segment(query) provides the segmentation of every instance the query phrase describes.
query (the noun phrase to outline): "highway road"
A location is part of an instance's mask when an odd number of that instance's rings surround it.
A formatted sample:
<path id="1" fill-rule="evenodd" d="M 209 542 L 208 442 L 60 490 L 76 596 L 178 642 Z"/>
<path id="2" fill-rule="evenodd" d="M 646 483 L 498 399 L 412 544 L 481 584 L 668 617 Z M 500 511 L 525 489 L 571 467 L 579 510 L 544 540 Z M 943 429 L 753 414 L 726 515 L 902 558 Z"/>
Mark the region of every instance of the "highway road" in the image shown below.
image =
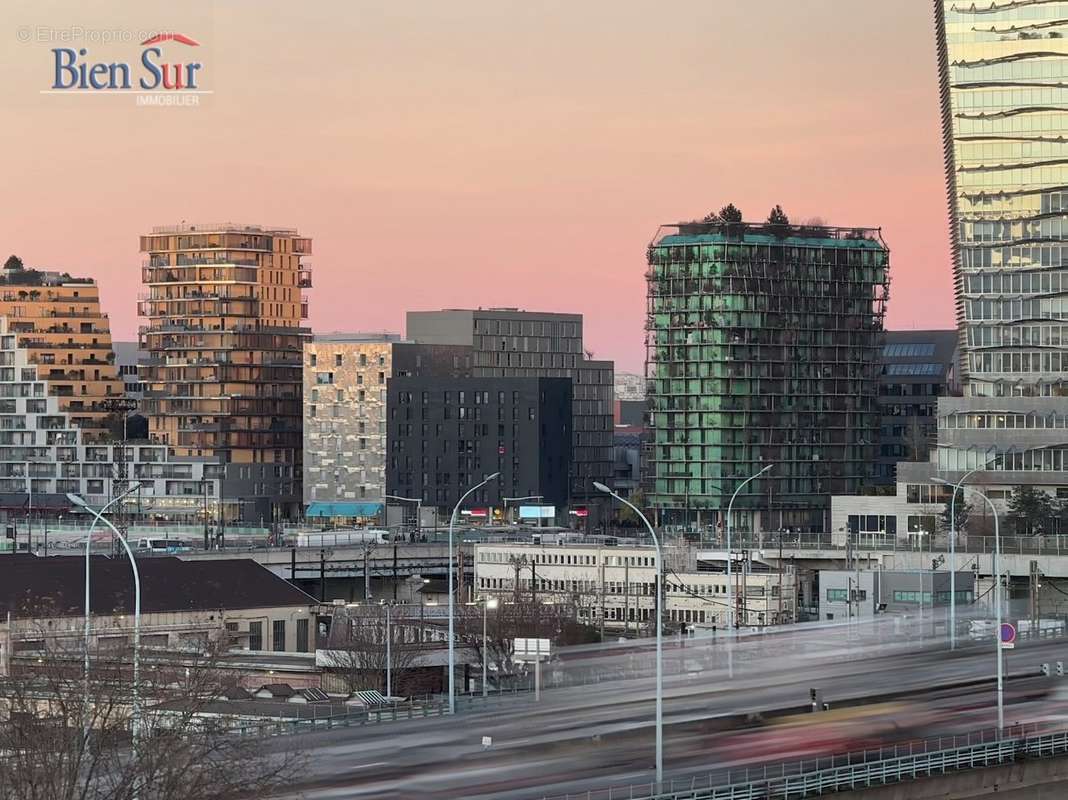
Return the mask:
<path id="1" fill-rule="evenodd" d="M 794 760 L 921 737 L 963 733 L 995 725 L 994 642 L 965 642 L 953 653 L 943 641 L 905 638 L 895 627 L 876 623 L 860 626 L 804 626 L 779 634 L 741 638 L 733 647 L 734 678 L 728 678 L 725 637 L 665 645 L 665 776 L 689 776 L 773 761 Z M 538 798 L 651 780 L 654 755 L 654 692 L 651 641 L 643 640 L 619 646 L 576 648 L 560 654 L 567 659 L 556 671 L 623 673 L 640 676 L 543 691 L 541 703 L 520 700 L 475 713 L 338 730 L 273 740 L 269 746 L 302 748 L 309 758 L 304 776 L 284 797 L 323 800 L 342 798 L 474 798 L 489 800 Z M 1068 708 L 1055 678 L 1017 677 L 1006 684 L 1006 724 L 1043 722 L 1052 726 L 1068 726 Z M 1009 675 L 1036 675 L 1040 662 L 1068 661 L 1068 638 L 1019 643 L 1006 660 Z M 812 687 L 819 688 L 832 709 L 822 714 L 805 713 Z M 795 711 L 773 723 L 740 729 L 746 715 L 773 716 Z"/>

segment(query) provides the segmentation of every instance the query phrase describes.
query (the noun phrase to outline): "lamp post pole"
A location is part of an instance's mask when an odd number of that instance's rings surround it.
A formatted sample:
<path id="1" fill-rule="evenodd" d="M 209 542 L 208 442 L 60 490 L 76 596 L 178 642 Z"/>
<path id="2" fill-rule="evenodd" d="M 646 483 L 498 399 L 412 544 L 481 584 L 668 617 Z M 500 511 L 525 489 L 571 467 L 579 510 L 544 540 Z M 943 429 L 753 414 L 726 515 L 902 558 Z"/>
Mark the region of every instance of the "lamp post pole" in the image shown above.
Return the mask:
<path id="1" fill-rule="evenodd" d="M 482 693 L 483 698 L 488 697 L 488 647 L 487 624 L 487 612 L 489 608 L 496 608 L 498 604 L 497 598 L 483 596 L 480 601 L 483 607 L 483 623 L 482 638 L 483 642 L 482 651 L 483 670 Z"/>
<path id="2" fill-rule="evenodd" d="M 996 619 L 995 644 L 996 660 L 997 692 L 997 716 L 998 736 L 1001 737 L 1004 726 L 1003 649 L 1001 637 L 1002 617 L 1002 593 L 1000 567 L 1000 543 L 999 522 L 997 510 L 993 503 L 986 494 L 970 487 L 957 484 L 962 491 L 969 492 L 981 498 L 987 504 L 991 511 L 994 519 L 994 561 L 993 565 L 994 581 L 994 599 Z M 949 482 L 935 477 L 934 482 L 952 486 Z"/>
<path id="3" fill-rule="evenodd" d="M 956 602 L 955 579 L 956 565 L 955 554 L 957 533 L 956 529 L 955 502 L 958 491 L 963 490 L 965 481 L 975 472 L 985 469 L 986 465 L 972 469 L 965 474 L 953 485 L 953 491 L 951 496 L 950 513 L 951 532 L 950 541 L 950 638 L 951 650 L 956 648 Z"/>
<path id="4" fill-rule="evenodd" d="M 384 604 L 386 625 L 385 626 L 385 633 L 386 645 L 385 649 L 386 657 L 386 690 L 387 698 L 392 698 L 392 683 L 391 679 L 392 673 L 391 645 L 390 604 Z"/>
<path id="5" fill-rule="evenodd" d="M 449 710 L 450 714 L 455 714 L 455 679 L 454 656 L 455 652 L 454 631 L 454 621 L 455 605 L 453 571 L 453 534 L 455 522 L 460 508 L 465 499 L 483 486 L 498 478 L 501 473 L 497 472 L 492 474 L 466 491 L 457 502 L 450 517 L 448 536 L 448 558 L 447 562 L 449 606 L 448 623 L 448 672 Z"/>
<path id="6" fill-rule="evenodd" d="M 85 550 L 84 589 L 84 677 L 86 697 L 88 703 L 88 679 L 90 664 L 90 633 L 91 629 L 90 620 L 90 556 L 92 536 L 97 525 L 103 518 L 103 514 L 113 505 L 138 488 L 141 484 L 137 484 L 122 494 L 114 498 L 102 508 L 99 513 L 91 511 L 80 496 L 68 495 L 68 499 L 74 504 L 87 509 L 95 515 L 88 531 Z"/>
<path id="7" fill-rule="evenodd" d="M 663 688 L 662 619 L 663 615 L 662 602 L 662 580 L 663 562 L 660 542 L 653 527 L 640 509 L 602 483 L 593 482 L 594 488 L 613 497 L 634 511 L 646 526 L 652 538 L 656 551 L 657 569 L 656 592 L 656 699 L 655 722 L 656 744 L 656 781 L 659 787 L 663 780 Z"/>
<path id="8" fill-rule="evenodd" d="M 134 580 L 135 599 L 134 616 L 133 673 L 131 720 L 131 731 L 134 756 L 137 758 L 141 728 L 140 688 L 141 612 L 141 588 L 139 572 L 136 560 L 127 540 L 107 518 L 103 516 L 103 511 L 136 489 L 135 485 L 111 500 L 100 512 L 90 507 L 86 501 L 78 495 L 68 493 L 67 498 L 73 503 L 85 509 L 96 517 L 94 522 L 101 522 L 111 529 L 113 536 L 119 540 L 125 550 L 130 562 Z M 89 563 L 87 554 L 86 565 L 86 669 L 86 688 L 88 685 L 88 641 L 89 619 L 88 587 Z M 84 700 L 88 708 L 88 694 Z"/>
<path id="9" fill-rule="evenodd" d="M 727 572 L 727 613 L 728 635 L 728 667 L 729 677 L 733 677 L 733 656 L 731 643 L 736 633 L 736 627 L 732 577 L 732 516 L 733 504 L 737 496 L 746 485 L 774 467 L 770 464 L 746 479 L 734 490 L 728 505 L 726 524 Z M 745 589 L 744 585 L 742 589 L 744 598 Z"/>

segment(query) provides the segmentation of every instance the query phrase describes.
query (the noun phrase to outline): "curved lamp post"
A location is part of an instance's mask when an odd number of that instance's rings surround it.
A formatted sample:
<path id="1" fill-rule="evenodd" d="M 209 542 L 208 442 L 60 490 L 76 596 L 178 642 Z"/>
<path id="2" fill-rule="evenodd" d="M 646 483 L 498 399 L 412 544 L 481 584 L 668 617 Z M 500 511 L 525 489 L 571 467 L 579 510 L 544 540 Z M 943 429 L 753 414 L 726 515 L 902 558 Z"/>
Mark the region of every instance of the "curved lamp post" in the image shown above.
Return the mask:
<path id="1" fill-rule="evenodd" d="M 758 472 L 744 480 L 734 491 L 728 505 L 726 525 L 727 569 L 727 585 L 728 627 L 732 636 L 735 629 L 735 614 L 733 594 L 733 586 L 731 581 L 732 571 L 732 564 L 731 539 L 732 527 L 731 523 L 733 504 L 737 496 L 746 485 L 773 468 L 774 464 L 769 464 Z"/>
<path id="2" fill-rule="evenodd" d="M 601 483 L 594 481 L 593 485 L 597 490 L 607 494 L 624 504 L 634 511 L 646 526 L 652 538 L 656 550 L 657 568 L 656 593 L 656 701 L 655 721 L 656 741 L 656 781 L 658 785 L 662 783 L 663 777 L 663 705 L 662 632 L 662 577 L 663 563 L 660 543 L 653 527 L 639 508 Z"/>
<path id="3" fill-rule="evenodd" d="M 92 534 L 98 522 L 105 524 L 122 544 L 130 561 L 134 579 L 135 599 L 134 624 L 132 711 L 132 735 L 135 755 L 137 749 L 140 726 L 139 680 L 140 676 L 140 639 L 141 599 L 140 578 L 135 558 L 128 542 L 108 519 L 103 516 L 104 512 L 117 502 L 140 488 L 139 482 L 110 501 L 99 511 L 92 508 L 81 496 L 71 493 L 66 495 L 69 502 L 86 510 L 94 516 L 87 538 L 85 554 L 85 618 L 84 622 L 85 638 L 84 645 L 85 651 L 84 672 L 85 695 L 84 700 L 87 708 L 89 703 L 88 690 L 90 622 L 90 548 Z"/>
<path id="4" fill-rule="evenodd" d="M 954 484 L 949 484 L 954 488 L 951 496 L 950 513 L 951 534 L 950 541 L 950 638 L 951 650 L 956 648 L 956 601 L 955 582 L 956 562 L 955 558 L 956 552 L 956 540 L 957 536 L 955 512 L 955 502 L 958 491 L 964 489 L 964 483 L 970 476 L 976 472 L 984 470 L 989 466 L 989 462 L 985 465 L 974 468 L 967 472 Z"/>
<path id="5" fill-rule="evenodd" d="M 994 523 L 994 603 L 996 610 L 995 648 L 997 667 L 996 671 L 997 681 L 997 722 L 999 739 L 1004 727 L 1003 672 L 1003 660 L 1001 635 L 1002 617 L 1002 599 L 1000 565 L 1000 546 L 999 523 L 997 509 L 985 493 L 981 492 L 976 489 L 958 484 L 958 488 L 965 492 L 969 492 L 981 498 L 989 507 L 993 515 Z M 949 482 L 939 478 L 932 478 L 935 482 L 951 486 Z"/>
<path id="6" fill-rule="evenodd" d="M 454 626 L 454 613 L 455 603 L 453 582 L 453 534 L 454 526 L 460 507 L 466 498 L 483 486 L 498 478 L 501 473 L 497 472 L 483 479 L 480 483 L 473 486 L 462 495 L 454 507 L 450 519 L 448 535 L 448 560 L 447 564 L 448 580 L 449 611 L 448 616 L 448 671 L 449 711 L 451 715 L 455 713 Z"/>

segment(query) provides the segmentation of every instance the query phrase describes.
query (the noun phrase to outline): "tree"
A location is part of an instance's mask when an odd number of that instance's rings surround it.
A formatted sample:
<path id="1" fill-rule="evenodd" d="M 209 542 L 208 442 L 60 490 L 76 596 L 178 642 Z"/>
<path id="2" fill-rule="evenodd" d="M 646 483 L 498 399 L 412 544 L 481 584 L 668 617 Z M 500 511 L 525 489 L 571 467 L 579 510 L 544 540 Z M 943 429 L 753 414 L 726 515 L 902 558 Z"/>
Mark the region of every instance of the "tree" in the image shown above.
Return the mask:
<path id="1" fill-rule="evenodd" d="M 132 738 L 132 686 L 129 648 L 94 653 L 86 680 L 80 636 L 64 641 L 42 625 L 32 657 L 13 658 L 11 672 L 0 679 L 0 795 L 7 800 L 191 800 L 216 800 L 273 794 L 300 773 L 299 759 L 291 753 L 268 753 L 255 738 L 238 737 L 226 730 L 225 720 L 209 713 L 228 683 L 218 665 L 219 650 L 211 644 L 202 653 L 171 653 L 142 665 L 140 689 L 142 723 L 135 744 Z"/>
<path id="2" fill-rule="evenodd" d="M 522 592 L 517 599 L 512 595 L 499 597 L 498 607 L 485 609 L 486 623 L 485 655 L 483 651 L 483 609 L 481 604 L 462 605 L 457 628 L 458 636 L 464 644 L 476 652 L 480 664 L 485 657 L 500 686 L 502 676 L 513 676 L 518 669 L 514 659 L 514 642 L 516 638 L 544 638 L 559 646 L 595 641 L 599 638 L 593 629 L 577 621 L 577 599 L 565 592 Z"/>
<path id="3" fill-rule="evenodd" d="M 1054 502 L 1053 513 L 1053 529 L 1050 533 L 1062 535 L 1068 534 L 1068 498 Z"/>
<path id="4" fill-rule="evenodd" d="M 4 269 L 7 270 L 17 271 L 24 269 L 23 261 L 16 255 L 12 254 L 5 260 Z"/>
<path id="5" fill-rule="evenodd" d="M 1053 502 L 1049 494 L 1041 490 L 1037 490 L 1030 486 L 1018 486 L 1013 489 L 1009 502 L 1009 517 L 1012 521 L 1017 535 L 1027 535 L 1031 536 L 1049 532 L 1054 514 Z"/>
<path id="6" fill-rule="evenodd" d="M 618 517 L 621 525 L 629 527 L 634 527 L 642 525 L 639 517 L 629 506 L 623 505 L 618 512 Z M 629 496 L 628 500 L 645 513 L 645 498 L 644 493 L 640 490 L 636 490 Z"/>
<path id="7" fill-rule="evenodd" d="M 390 609 L 388 657 L 386 647 L 387 627 L 386 606 L 364 605 L 336 610 L 324 657 L 328 668 L 338 675 L 349 692 L 373 690 L 386 694 L 386 669 L 388 663 L 393 694 L 397 695 L 403 692 L 408 675 L 419 652 L 418 632 L 420 623 L 414 622 L 405 612 Z"/>
<path id="8" fill-rule="evenodd" d="M 952 504 L 952 515 L 951 513 L 951 501 L 947 498 L 941 517 L 941 525 L 943 532 L 948 533 L 955 529 L 958 533 L 967 532 L 972 508 L 970 503 L 964 496 L 964 490 L 957 492 L 956 502 Z M 954 487 L 947 487 L 951 493 Z M 952 521 L 955 516 L 955 527 Z"/>
<path id="9" fill-rule="evenodd" d="M 741 223 L 743 220 L 743 214 L 733 203 L 729 203 L 721 209 L 718 214 L 718 219 L 726 223 Z"/>
<path id="10" fill-rule="evenodd" d="M 783 210 L 781 205 L 776 204 L 767 217 L 767 224 L 774 226 L 779 226 L 783 227 L 788 226 L 790 222 L 788 217 Z"/>
<path id="11" fill-rule="evenodd" d="M 931 443 L 930 437 L 924 430 L 917 416 L 910 416 L 908 420 L 905 433 L 905 445 L 911 462 L 922 462 L 927 460 L 929 456 Z"/>

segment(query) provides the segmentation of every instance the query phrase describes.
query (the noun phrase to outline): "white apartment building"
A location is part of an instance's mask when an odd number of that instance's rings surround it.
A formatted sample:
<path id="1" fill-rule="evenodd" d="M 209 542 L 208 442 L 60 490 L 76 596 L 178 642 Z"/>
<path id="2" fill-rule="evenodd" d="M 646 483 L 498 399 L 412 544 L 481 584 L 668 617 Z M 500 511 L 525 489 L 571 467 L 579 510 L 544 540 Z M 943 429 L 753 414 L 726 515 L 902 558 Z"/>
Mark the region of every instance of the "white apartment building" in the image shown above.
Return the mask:
<path id="1" fill-rule="evenodd" d="M 510 599 L 529 601 L 532 596 L 542 603 L 573 603 L 578 621 L 605 629 L 644 633 L 655 618 L 656 552 L 652 546 L 611 546 L 592 544 L 489 543 L 476 545 L 474 590 L 477 595 L 496 595 L 506 602 Z M 698 561 L 696 549 L 670 547 L 665 550 L 664 593 L 665 622 L 688 627 L 726 626 L 728 586 L 724 562 Z M 792 571 L 771 572 L 761 563 L 748 568 L 736 555 L 736 570 L 731 577 L 739 624 L 757 626 L 787 623 L 796 620 L 796 582 Z"/>
<path id="2" fill-rule="evenodd" d="M 16 334 L 9 332 L 11 320 L 0 316 L 0 494 L 33 495 L 42 506 L 47 495 L 57 496 L 65 502 L 66 493 L 76 493 L 97 508 L 121 493 L 136 480 L 141 488 L 124 502 L 129 512 L 185 516 L 217 513 L 221 466 L 190 458 L 179 460 L 169 454 L 167 445 L 144 443 L 90 439 L 72 418 L 73 413 L 60 407 L 61 396 L 50 392 L 50 380 L 42 375 L 46 367 L 33 362 L 29 348 L 21 346 Z"/>

